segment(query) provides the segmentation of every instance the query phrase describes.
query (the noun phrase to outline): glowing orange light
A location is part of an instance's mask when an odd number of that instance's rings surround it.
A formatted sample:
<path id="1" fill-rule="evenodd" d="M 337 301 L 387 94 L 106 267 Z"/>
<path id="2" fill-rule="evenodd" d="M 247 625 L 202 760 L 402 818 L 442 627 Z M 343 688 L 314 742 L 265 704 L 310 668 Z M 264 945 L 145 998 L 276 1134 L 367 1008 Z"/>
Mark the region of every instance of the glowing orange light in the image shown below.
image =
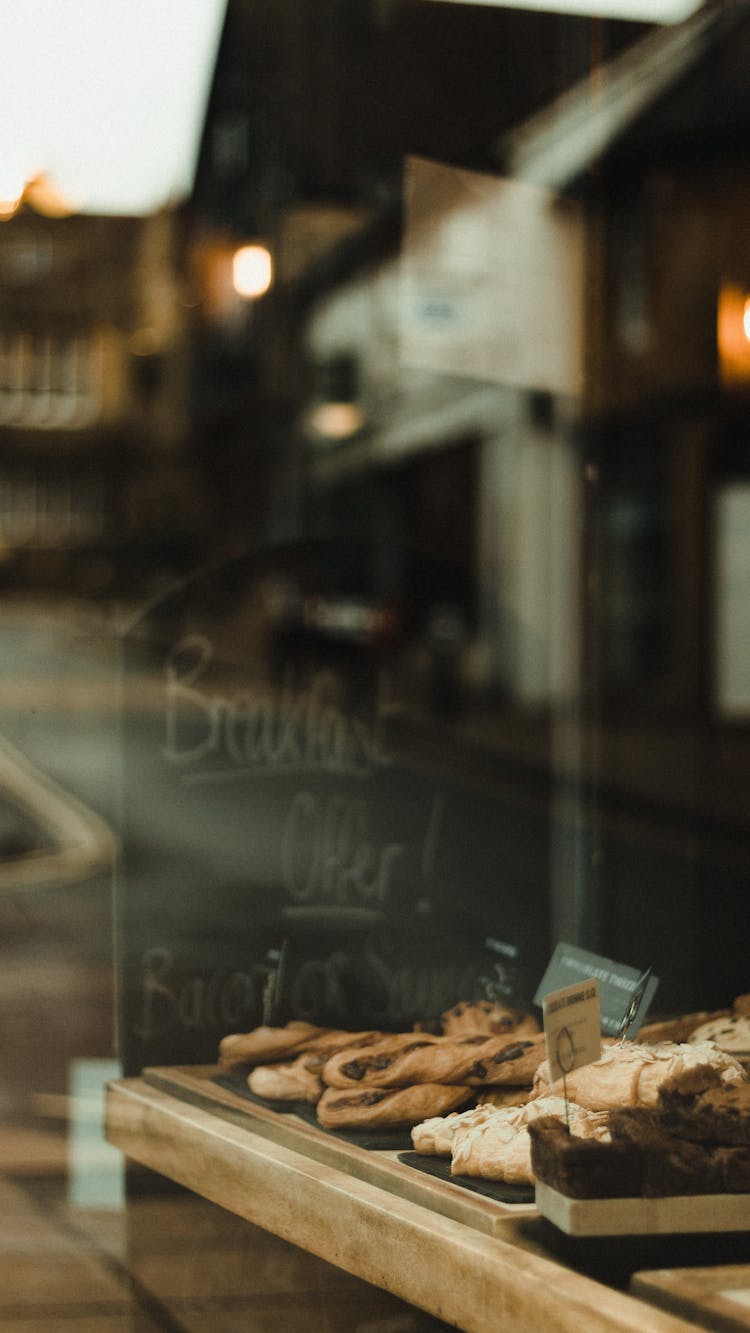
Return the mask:
<path id="1" fill-rule="evenodd" d="M 750 379 L 750 294 L 747 289 L 734 283 L 725 283 L 720 287 L 717 310 L 717 339 L 720 377 L 724 383 L 747 383 Z"/>
<path id="2" fill-rule="evenodd" d="M 325 402 L 315 406 L 309 414 L 309 424 L 315 433 L 331 440 L 344 440 L 358 433 L 364 424 L 364 416 L 361 408 L 356 403 L 336 402 Z"/>
<path id="3" fill-rule="evenodd" d="M 73 203 L 64 195 L 57 183 L 44 173 L 39 173 L 28 181 L 24 193 L 25 198 L 38 214 L 52 218 L 58 218 L 70 216 L 75 210 Z"/>
<path id="4" fill-rule="evenodd" d="M 13 216 L 18 209 L 22 200 L 26 184 L 25 176 L 10 169 L 0 167 L 0 219 L 7 219 Z"/>
<path id="5" fill-rule="evenodd" d="M 234 253 L 232 267 L 233 284 L 236 293 L 245 299 L 256 299 L 268 292 L 273 280 L 273 263 L 271 254 L 265 246 L 258 244 L 252 244 L 241 247 Z"/>

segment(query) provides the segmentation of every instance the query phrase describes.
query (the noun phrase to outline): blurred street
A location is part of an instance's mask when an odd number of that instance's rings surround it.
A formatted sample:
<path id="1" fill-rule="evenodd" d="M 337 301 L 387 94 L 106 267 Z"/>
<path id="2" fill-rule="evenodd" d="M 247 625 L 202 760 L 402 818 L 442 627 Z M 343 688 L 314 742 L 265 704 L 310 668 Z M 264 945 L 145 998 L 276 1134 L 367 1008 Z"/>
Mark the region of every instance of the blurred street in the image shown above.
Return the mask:
<path id="1" fill-rule="evenodd" d="M 4 783 L 0 887 L 0 1333 L 228 1333 L 239 1328 L 254 1333 L 305 1333 L 311 1326 L 341 1333 L 356 1329 L 393 1333 L 427 1333 L 443 1325 L 185 1192 L 136 1192 L 124 1208 L 124 1163 L 102 1138 L 102 1080 L 116 1075 L 113 880 L 120 791 L 120 703 L 115 624 L 95 608 L 18 602 L 0 608 L 0 657 L 4 679 L 0 698 L 0 753 Z M 145 719 L 145 735 L 155 726 L 147 674 L 134 687 L 128 717 Z M 159 841 L 158 820 L 150 831 L 154 847 Z"/>
<path id="2" fill-rule="evenodd" d="M 117 773 L 114 657 L 108 651 L 106 629 L 76 606 L 51 608 L 9 603 L 0 613 L 0 640 L 3 679 L 0 730 L 5 823 L 15 831 L 15 842 L 3 848 L 0 903 L 0 944 L 3 1027 L 0 1051 L 0 1104 L 7 1115 L 31 1115 L 65 1107 L 71 1060 L 113 1057 L 112 891 L 115 847 L 114 824 Z"/>
<path id="3" fill-rule="evenodd" d="M 0 1194 L 3 1222 L 0 1232 L 0 1330 L 34 1333 L 69 1329 L 81 1333 L 115 1333 L 132 1328 L 134 1301 L 128 1276 L 118 1264 L 123 1252 L 123 1214 L 116 1208 L 121 1189 L 118 1164 L 109 1158 L 102 1172 L 97 1130 L 79 1155 L 73 1129 L 85 1110 L 74 1085 L 80 1069 L 114 1069 L 114 989 L 112 927 L 112 879 L 116 843 L 112 831 L 117 766 L 114 660 L 107 648 L 106 627 L 80 606 L 43 605 L 9 601 L 0 608 L 2 827 L 0 882 Z M 99 1189 L 98 1207 L 75 1205 L 73 1182 L 81 1167 Z M 141 1322 L 143 1330 L 160 1325 Z"/>

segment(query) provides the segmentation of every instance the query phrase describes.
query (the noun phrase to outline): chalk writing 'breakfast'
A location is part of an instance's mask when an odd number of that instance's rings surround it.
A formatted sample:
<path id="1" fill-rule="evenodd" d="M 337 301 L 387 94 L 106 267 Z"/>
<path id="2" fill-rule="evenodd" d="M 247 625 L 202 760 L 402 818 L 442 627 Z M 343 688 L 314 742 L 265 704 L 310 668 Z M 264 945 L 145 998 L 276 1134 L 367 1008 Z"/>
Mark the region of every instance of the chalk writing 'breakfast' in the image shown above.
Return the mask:
<path id="1" fill-rule="evenodd" d="M 317 674 L 304 690 L 286 684 L 280 691 L 223 693 L 210 689 L 206 676 L 214 654 L 210 640 L 196 634 L 180 641 L 171 651 L 165 665 L 166 706 L 164 755 L 168 762 L 187 768 L 221 768 L 222 772 L 261 769 L 265 771 L 321 771 L 363 777 L 389 761 L 380 744 L 377 723 L 371 725 L 344 712 L 332 698 L 332 681 L 328 673 Z"/>

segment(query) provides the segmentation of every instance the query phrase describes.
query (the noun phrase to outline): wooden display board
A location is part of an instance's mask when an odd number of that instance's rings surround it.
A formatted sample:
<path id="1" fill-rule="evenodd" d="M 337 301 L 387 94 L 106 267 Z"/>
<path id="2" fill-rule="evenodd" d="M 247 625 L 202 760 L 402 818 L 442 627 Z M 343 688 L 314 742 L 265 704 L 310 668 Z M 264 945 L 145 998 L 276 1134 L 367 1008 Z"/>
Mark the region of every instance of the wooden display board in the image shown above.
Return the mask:
<path id="1" fill-rule="evenodd" d="M 107 1136 L 125 1155 L 292 1243 L 470 1333 L 496 1333 L 500 1327 L 523 1333 L 544 1328 L 563 1333 L 691 1333 L 695 1325 L 584 1275 L 551 1256 L 540 1237 L 525 1231 L 525 1217 L 506 1212 L 492 1231 L 435 1207 L 435 1199 L 417 1198 L 387 1163 L 375 1164 L 369 1177 L 340 1151 L 337 1160 L 310 1153 L 311 1137 L 290 1127 L 271 1134 L 268 1120 L 228 1106 L 210 1108 L 185 1095 L 184 1072 L 158 1072 L 145 1079 L 124 1079 L 110 1086 L 107 1107 Z M 172 1092 L 155 1084 L 175 1079 Z"/>
<path id="2" fill-rule="evenodd" d="M 318 1128 L 311 1118 L 303 1118 L 292 1109 L 287 1114 L 269 1109 L 257 1101 L 249 1102 L 217 1080 L 218 1069 L 214 1066 L 146 1069 L 143 1074 L 143 1084 L 169 1094 L 236 1124 L 251 1129 L 253 1133 L 293 1149 L 314 1160 L 380 1187 L 478 1230 L 494 1235 L 511 1216 L 537 1215 L 533 1198 L 525 1198 L 526 1191 L 515 1189 L 480 1192 L 461 1183 L 436 1177 L 405 1163 L 411 1146 L 408 1131 L 381 1134 L 378 1142 L 387 1143 L 390 1137 L 397 1146 L 371 1149 L 362 1145 L 366 1136 L 359 1134 L 337 1134 Z"/>
<path id="3" fill-rule="evenodd" d="M 630 1285 L 633 1293 L 703 1326 L 724 1333 L 746 1333 L 750 1328 L 750 1264 L 735 1264 L 698 1268 L 684 1268 L 636 1273 Z"/>

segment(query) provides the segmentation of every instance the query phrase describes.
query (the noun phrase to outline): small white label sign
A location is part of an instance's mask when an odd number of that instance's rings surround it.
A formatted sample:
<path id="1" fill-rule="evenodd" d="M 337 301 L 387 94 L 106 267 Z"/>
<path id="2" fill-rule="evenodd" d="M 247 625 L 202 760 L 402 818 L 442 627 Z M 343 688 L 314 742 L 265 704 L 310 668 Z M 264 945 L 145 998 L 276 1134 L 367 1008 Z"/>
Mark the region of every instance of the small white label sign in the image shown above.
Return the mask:
<path id="1" fill-rule="evenodd" d="M 601 1021 L 598 979 L 589 978 L 544 996 L 543 1007 L 545 1040 L 550 1072 L 550 1083 L 553 1084 L 573 1070 L 599 1059 L 601 1052 Z"/>

